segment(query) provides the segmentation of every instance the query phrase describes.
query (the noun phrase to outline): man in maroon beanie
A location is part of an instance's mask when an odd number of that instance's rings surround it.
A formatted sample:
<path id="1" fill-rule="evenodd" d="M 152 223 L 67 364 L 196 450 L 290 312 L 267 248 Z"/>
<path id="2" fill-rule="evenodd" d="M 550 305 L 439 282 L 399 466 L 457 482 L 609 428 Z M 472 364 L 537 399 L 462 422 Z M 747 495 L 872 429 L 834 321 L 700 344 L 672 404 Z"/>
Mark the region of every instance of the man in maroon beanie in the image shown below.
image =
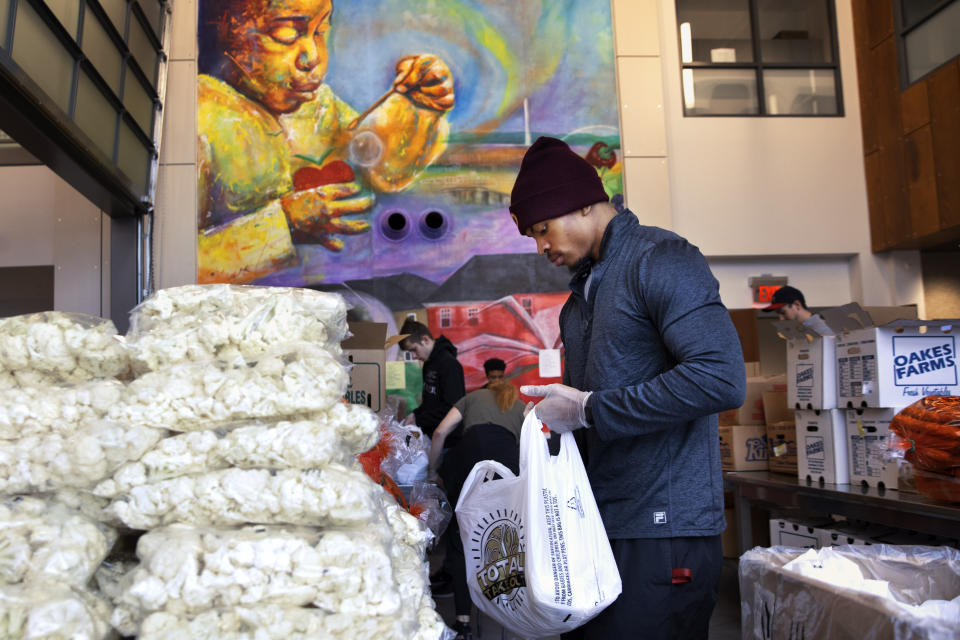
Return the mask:
<path id="1" fill-rule="evenodd" d="M 577 431 L 589 478 L 619 569 L 623 586 L 621 596 L 598 616 L 564 638 L 610 639 L 617 638 L 707 639 L 710 616 L 715 605 L 722 564 L 720 535 L 725 526 L 717 412 L 741 406 L 746 391 L 741 344 L 718 292 L 718 285 L 699 249 L 670 231 L 641 225 L 634 213 L 611 205 L 596 171 L 559 139 L 541 137 L 526 152 L 512 192 L 510 210 L 520 232 L 536 239 L 538 252 L 573 271 L 571 294 L 559 315 L 565 355 L 563 383 L 521 388 L 523 394 L 544 398 L 535 407 L 537 415 L 553 432 Z"/>

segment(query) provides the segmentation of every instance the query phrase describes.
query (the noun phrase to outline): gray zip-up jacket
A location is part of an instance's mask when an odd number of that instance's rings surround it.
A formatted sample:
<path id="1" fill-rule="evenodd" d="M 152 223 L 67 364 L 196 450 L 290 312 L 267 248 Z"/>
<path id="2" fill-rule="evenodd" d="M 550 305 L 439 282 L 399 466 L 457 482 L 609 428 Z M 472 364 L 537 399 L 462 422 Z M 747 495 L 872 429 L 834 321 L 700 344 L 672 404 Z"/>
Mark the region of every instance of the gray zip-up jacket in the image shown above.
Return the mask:
<path id="1" fill-rule="evenodd" d="M 585 433 L 588 474 L 609 538 L 648 538 L 717 535 L 724 529 L 722 478 L 716 413 L 742 405 L 745 393 L 745 375 L 741 345 L 726 308 L 719 299 L 718 284 L 701 252 L 680 236 L 660 228 L 641 226 L 633 213 L 625 209 L 606 226 L 598 263 L 584 263 L 570 282 L 572 294 L 561 311 L 560 322 L 565 354 L 564 384 L 593 393 L 589 400 L 594 426 Z M 589 298 L 583 295 L 589 277 Z"/>

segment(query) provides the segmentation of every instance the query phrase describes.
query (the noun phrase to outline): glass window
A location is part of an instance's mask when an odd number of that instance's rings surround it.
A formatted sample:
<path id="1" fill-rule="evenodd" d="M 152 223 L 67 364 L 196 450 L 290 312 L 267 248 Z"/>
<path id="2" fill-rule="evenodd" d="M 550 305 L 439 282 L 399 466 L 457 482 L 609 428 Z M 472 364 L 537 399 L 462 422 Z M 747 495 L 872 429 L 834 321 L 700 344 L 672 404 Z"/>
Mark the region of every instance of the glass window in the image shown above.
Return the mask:
<path id="1" fill-rule="evenodd" d="M 138 20 L 131 16 L 130 23 L 129 36 L 127 40 L 127 45 L 140 67 L 152 85 L 156 82 L 156 74 L 158 58 L 157 52 L 147 34 Z"/>
<path id="2" fill-rule="evenodd" d="M 157 0 L 139 0 L 138 4 L 142 12 L 146 18 L 158 40 L 162 42 L 162 35 L 163 13 L 164 9 L 162 4 Z"/>
<path id="3" fill-rule="evenodd" d="M 127 0 L 100 0 L 100 4 L 121 36 L 125 36 L 126 32 Z"/>
<path id="4" fill-rule="evenodd" d="M 682 0 L 678 4 L 678 21 L 681 30 L 682 62 L 748 62 L 753 60 L 750 13 L 748 0 L 718 0 L 710 2 Z"/>
<path id="5" fill-rule="evenodd" d="M 933 13 L 944 0 L 901 0 L 902 22 L 902 27 L 909 27 L 924 19 Z"/>
<path id="6" fill-rule="evenodd" d="M 128 72 L 124 90 L 123 101 L 124 106 L 131 114 L 146 134 L 152 136 L 154 105 L 152 98 L 147 92 L 133 73 Z"/>
<path id="7" fill-rule="evenodd" d="M 685 112 L 689 115 L 704 114 L 727 115 L 748 115 L 757 113 L 756 71 L 739 69 L 685 69 L 684 72 L 691 80 L 684 80 Z"/>
<path id="8" fill-rule="evenodd" d="M 111 88 L 116 95 L 120 95 L 121 78 L 123 62 L 122 55 L 95 14 L 91 10 L 85 14 L 82 43 L 83 52 Z"/>
<path id="9" fill-rule="evenodd" d="M 10 6 L 10 0 L 0 0 L 0 47 L 6 48 L 7 46 L 6 40 Z"/>
<path id="10" fill-rule="evenodd" d="M 121 121 L 119 135 L 118 157 L 117 163 L 120 168 L 134 184 L 137 189 L 147 191 L 148 173 L 150 168 L 151 152 L 125 121 Z"/>
<path id="11" fill-rule="evenodd" d="M 765 62 L 783 62 L 804 64 L 813 63 L 828 63 L 833 61 L 833 44 L 827 4 L 827 0 L 758 0 L 757 5 L 761 52 L 761 59 Z"/>
<path id="12" fill-rule="evenodd" d="M 833 115 L 837 114 L 836 85 L 833 70 L 813 69 L 796 70 L 792 69 L 766 69 L 764 73 L 764 91 L 768 115 L 819 115 L 826 114 Z"/>
<path id="13" fill-rule="evenodd" d="M 11 57 L 53 101 L 65 113 L 69 113 L 71 89 L 73 84 L 74 59 L 68 52 L 35 11 L 28 2 L 19 2 Z"/>
<path id="14" fill-rule="evenodd" d="M 778 116 L 801 115 L 842 116 L 842 99 L 838 94 L 839 64 L 836 54 L 836 38 L 833 0 L 676 0 L 678 23 L 684 112 L 685 116 Z"/>
<path id="15" fill-rule="evenodd" d="M 45 4 L 58 19 L 69 34 L 76 40 L 78 35 L 80 0 L 45 0 Z"/>
<path id="16" fill-rule="evenodd" d="M 954 1 L 935 13 L 903 36 L 903 42 L 907 64 L 907 81 L 912 84 L 938 67 L 960 55 L 960 5 L 960 1 Z"/>
<path id="17" fill-rule="evenodd" d="M 97 146 L 104 155 L 112 161 L 117 113 L 115 109 L 86 73 L 81 73 L 78 80 L 77 103 L 74 120 L 80 128 Z"/>

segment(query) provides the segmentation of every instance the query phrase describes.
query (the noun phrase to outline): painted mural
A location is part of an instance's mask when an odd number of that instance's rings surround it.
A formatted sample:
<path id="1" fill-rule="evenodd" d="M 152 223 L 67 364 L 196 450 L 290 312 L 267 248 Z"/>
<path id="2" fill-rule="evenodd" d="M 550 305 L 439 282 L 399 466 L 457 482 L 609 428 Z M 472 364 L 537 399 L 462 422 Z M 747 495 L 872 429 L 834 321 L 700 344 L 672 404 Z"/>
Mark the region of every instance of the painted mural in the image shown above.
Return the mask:
<path id="1" fill-rule="evenodd" d="M 513 256 L 515 269 L 538 264 L 533 241 L 518 234 L 507 210 L 510 190 L 525 148 L 541 134 L 562 138 L 596 167 L 611 195 L 622 191 L 610 0 L 199 0 L 198 153 L 199 281 L 246 283 L 340 289 L 371 319 L 387 320 L 393 328 L 403 313 L 421 313 L 435 332 L 456 335 L 461 351 L 476 352 L 479 364 L 463 362 L 471 377 L 500 338 L 489 321 L 498 307 L 530 330 L 515 338 L 531 353 L 557 340 L 544 328 L 555 321 L 567 287 L 543 282 L 518 292 L 490 286 L 490 279 L 505 275 L 497 268 L 458 278 L 475 256 Z M 392 300 L 396 279 L 422 283 L 400 301 Z M 470 301 L 472 314 L 458 329 L 453 310 L 457 301 Z M 516 361 L 517 368 L 529 371 L 530 363 Z"/>

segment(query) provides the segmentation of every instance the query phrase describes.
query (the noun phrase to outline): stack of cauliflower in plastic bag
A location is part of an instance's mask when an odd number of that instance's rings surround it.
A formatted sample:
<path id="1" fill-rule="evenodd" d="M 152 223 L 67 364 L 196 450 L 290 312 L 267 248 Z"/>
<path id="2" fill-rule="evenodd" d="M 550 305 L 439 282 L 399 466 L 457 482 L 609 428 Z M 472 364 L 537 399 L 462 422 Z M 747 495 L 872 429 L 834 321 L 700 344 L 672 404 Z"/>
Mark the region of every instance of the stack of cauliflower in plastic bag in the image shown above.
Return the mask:
<path id="1" fill-rule="evenodd" d="M 122 465 L 142 455 L 165 435 L 161 430 L 112 422 L 105 416 L 110 407 L 121 400 L 129 370 L 129 357 L 112 323 L 85 316 L 52 312 L 0 319 L 0 638 L 102 638 L 111 633 L 109 603 L 90 587 L 91 578 L 117 540 L 117 530 L 99 522 L 101 504 L 84 491 Z"/>
<path id="2" fill-rule="evenodd" d="M 115 380 L 98 380 L 69 387 L 13 386 L 2 393 L 22 393 L 21 404 L 7 404 L 0 428 L 27 434 L 45 423 L 78 425 L 61 439 L 87 433 L 100 445 L 64 441 L 47 465 L 47 477 L 16 478 L 17 458 L 7 456 L 12 491 L 54 491 L 77 518 L 90 514 L 123 530 L 145 530 L 136 543 L 137 561 L 111 559 L 100 566 L 113 540 L 93 564 L 96 588 L 87 592 L 100 608 L 87 604 L 91 619 L 102 622 L 105 610 L 115 631 L 145 639 L 202 638 L 440 638 L 450 635 L 435 610 L 427 588 L 425 554 L 428 532 L 360 469 L 354 457 L 377 442 L 379 422 L 370 409 L 341 402 L 348 380 L 339 345 L 346 332 L 346 307 L 341 297 L 309 290 L 211 285 L 160 290 L 135 310 Z M 96 627 L 82 637 L 104 637 L 110 628 Z M 113 536 L 113 530 L 90 519 L 90 524 Z M 79 577 L 82 592 L 90 582 L 90 573 Z M 81 637 L 68 631 L 45 637 Z"/>

